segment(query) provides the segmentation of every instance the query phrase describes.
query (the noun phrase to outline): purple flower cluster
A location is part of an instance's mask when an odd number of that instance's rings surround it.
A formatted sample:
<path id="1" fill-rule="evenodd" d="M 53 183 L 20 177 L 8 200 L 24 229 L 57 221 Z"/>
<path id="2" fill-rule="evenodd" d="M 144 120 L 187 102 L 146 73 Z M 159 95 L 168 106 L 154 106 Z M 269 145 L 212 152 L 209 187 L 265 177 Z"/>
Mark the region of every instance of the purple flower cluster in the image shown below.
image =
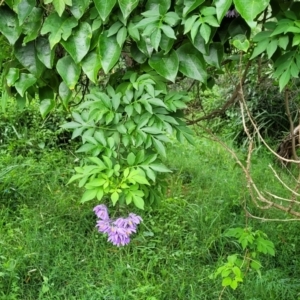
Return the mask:
<path id="1" fill-rule="evenodd" d="M 130 241 L 130 236 L 132 233 L 136 233 L 137 225 L 142 222 L 142 218 L 134 213 L 130 213 L 127 218 L 119 218 L 115 220 L 110 219 L 108 213 L 107 207 L 103 204 L 95 206 L 93 210 L 98 218 L 96 226 L 99 232 L 106 233 L 108 234 L 108 241 L 117 246 L 121 246 L 127 245 Z"/>

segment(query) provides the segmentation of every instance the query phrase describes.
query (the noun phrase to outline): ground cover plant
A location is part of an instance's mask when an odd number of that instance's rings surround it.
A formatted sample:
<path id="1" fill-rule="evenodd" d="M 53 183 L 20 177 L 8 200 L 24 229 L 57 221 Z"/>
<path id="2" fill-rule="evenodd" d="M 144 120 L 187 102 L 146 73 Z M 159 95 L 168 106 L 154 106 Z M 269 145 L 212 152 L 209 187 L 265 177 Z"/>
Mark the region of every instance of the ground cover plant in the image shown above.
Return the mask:
<path id="1" fill-rule="evenodd" d="M 296 224 L 288 228 L 267 226 L 258 221 L 294 222 L 299 220 L 299 138 L 297 89 L 299 69 L 299 1 L 253 0 L 246 5 L 244 0 L 112 1 L 57 1 L 5 0 L 0 3 L 0 32 L 5 50 L 1 55 L 1 100 L 2 104 L 0 150 L 3 155 L 0 177 L 3 212 L 3 249 L 1 275 L 4 298 L 74 298 L 151 299 L 272 298 L 297 297 L 297 282 L 285 283 L 295 271 L 286 261 L 296 253 L 284 249 L 286 239 L 278 243 L 280 233 L 293 236 L 286 244 L 297 250 Z M 276 281 L 261 291 L 262 284 L 277 276 L 288 286 L 288 292 Z M 276 151 L 273 146 L 283 133 L 289 125 L 289 129 Z M 80 282 L 79 278 L 85 279 L 79 289 L 74 289 L 75 282 Z M 187 152 L 188 162 L 183 158 L 178 159 L 182 151 Z M 194 169 L 199 159 L 202 163 L 200 170 Z M 94 258 L 98 254 L 101 261 L 95 266 Z M 67 277 L 62 269 L 68 266 L 70 271 Z M 260 95 L 269 85 L 267 96 Z M 14 245 L 14 252 L 8 250 L 9 243 Z M 210 120 L 218 118 L 211 129 Z M 95 224 L 100 234 L 92 231 Z M 100 265 L 105 272 L 98 274 Z"/>

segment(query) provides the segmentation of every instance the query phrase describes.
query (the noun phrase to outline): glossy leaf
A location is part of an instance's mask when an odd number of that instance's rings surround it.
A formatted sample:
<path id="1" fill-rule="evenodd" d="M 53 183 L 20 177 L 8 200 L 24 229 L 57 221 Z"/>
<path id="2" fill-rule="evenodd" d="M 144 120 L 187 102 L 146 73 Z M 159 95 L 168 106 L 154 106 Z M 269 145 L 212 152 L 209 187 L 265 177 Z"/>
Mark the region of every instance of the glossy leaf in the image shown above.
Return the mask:
<path id="1" fill-rule="evenodd" d="M 17 16 L 14 12 L 7 8 L 0 8 L 0 31 L 7 39 L 11 45 L 12 45 L 16 42 L 20 35 L 22 31 L 22 29 L 19 25 L 18 17 Z"/>
<path id="2" fill-rule="evenodd" d="M 82 68 L 84 72 L 92 82 L 96 83 L 97 81 L 98 73 L 101 67 L 100 57 L 98 52 L 96 51 L 92 51 L 94 52 L 91 52 L 83 59 L 82 64 Z"/>
<path id="3" fill-rule="evenodd" d="M 130 14 L 137 6 L 139 2 L 139 0 L 118 0 L 118 3 L 123 15 L 124 19 L 128 19 L 127 18 Z"/>
<path id="4" fill-rule="evenodd" d="M 7 85 L 10 87 L 11 86 L 19 79 L 20 73 L 18 68 L 10 68 L 6 76 Z"/>
<path id="5" fill-rule="evenodd" d="M 188 77 L 192 78 L 201 82 L 202 82 L 206 83 L 207 77 L 204 60 L 203 59 L 201 55 L 190 43 L 187 43 L 182 46 L 176 51 L 179 59 L 180 64 L 179 65 L 179 71 Z"/>
<path id="6" fill-rule="evenodd" d="M 220 43 L 212 43 L 209 48 L 209 54 L 203 56 L 205 61 L 210 65 L 214 66 L 215 67 L 220 68 L 224 53 L 224 49 L 222 44 Z"/>
<path id="7" fill-rule="evenodd" d="M 72 7 L 71 5 L 70 10 L 74 17 L 78 20 L 81 18 L 87 9 L 89 5 L 90 0 L 72 0 Z"/>
<path id="8" fill-rule="evenodd" d="M 152 56 L 149 60 L 149 64 L 158 74 L 167 79 L 173 82 L 175 82 L 179 66 L 179 63 L 177 55 L 175 51 L 171 50 L 169 54 L 165 55 L 164 56 L 162 52 L 152 55 Z"/>
<path id="9" fill-rule="evenodd" d="M 68 108 L 68 104 L 72 97 L 72 92 L 64 82 L 61 82 L 59 86 L 59 95 L 65 108 Z"/>
<path id="10" fill-rule="evenodd" d="M 43 20 L 42 15 L 43 14 L 42 9 L 38 8 L 33 8 L 33 9 L 30 14 L 26 19 L 22 26 L 23 30 L 23 32 L 26 36 L 24 38 L 23 42 L 26 43 L 30 41 L 34 40 L 38 37 L 40 29 L 42 25 Z"/>
<path id="11" fill-rule="evenodd" d="M 36 41 L 36 45 L 37 55 L 40 61 L 49 69 L 51 69 L 53 66 L 55 52 L 53 48 L 51 51 L 50 45 L 48 39 L 41 37 L 39 37 Z"/>
<path id="12" fill-rule="evenodd" d="M 19 20 L 19 24 L 22 25 L 25 19 L 30 15 L 36 4 L 36 1 L 34 0 L 22 0 L 18 3 L 16 12 L 17 12 Z"/>
<path id="13" fill-rule="evenodd" d="M 106 74 L 113 68 L 118 61 L 120 57 L 121 53 L 121 49 L 117 41 L 115 36 L 108 37 L 106 32 L 104 32 L 104 33 L 100 35 L 99 42 L 99 49 L 100 61 L 103 69 Z"/>
<path id="14" fill-rule="evenodd" d="M 117 1 L 115 0 L 94 0 L 95 5 L 102 20 L 105 21 L 108 16 L 111 12 Z"/>
<path id="15" fill-rule="evenodd" d="M 232 4 L 232 0 L 215 0 L 214 5 L 215 3 L 217 18 L 219 22 L 220 22 L 228 11 L 230 7 Z"/>
<path id="16" fill-rule="evenodd" d="M 89 51 L 92 34 L 92 32 L 91 28 L 89 24 L 85 22 L 81 22 L 79 26 L 79 27 L 74 30 L 73 29 L 72 35 L 66 40 L 68 41 L 63 41 L 61 42 L 63 46 L 73 59 L 77 65 L 81 61 L 88 52 Z"/>
<path id="17" fill-rule="evenodd" d="M 49 39 L 51 50 L 54 46 L 54 45 L 58 43 L 61 39 L 66 40 L 70 37 L 73 28 L 77 26 L 77 21 L 74 17 L 70 17 L 66 14 L 64 14 L 60 17 L 57 13 L 52 13 L 47 17 L 41 30 L 41 34 L 43 35 L 50 32 Z"/>
<path id="18" fill-rule="evenodd" d="M 189 13 L 201 5 L 205 0 L 184 0 L 184 6 L 183 13 L 183 17 L 187 16 Z"/>
<path id="19" fill-rule="evenodd" d="M 57 63 L 56 68 L 59 74 L 62 78 L 66 85 L 72 90 L 74 89 L 79 79 L 81 71 L 81 69 L 73 60 L 70 56 L 68 56 L 61 58 Z"/>
<path id="20" fill-rule="evenodd" d="M 38 59 L 38 57 L 34 41 L 30 42 L 24 46 L 22 46 L 21 41 L 18 41 L 15 45 L 15 55 L 19 62 L 34 75 L 38 78 L 39 78 L 45 69 L 45 67 L 43 63 Z"/>
<path id="21" fill-rule="evenodd" d="M 269 4 L 270 0 L 233 0 L 235 7 L 235 8 L 242 17 L 248 22 L 252 22 L 257 16 L 259 14 L 265 10 Z"/>
<path id="22" fill-rule="evenodd" d="M 35 84 L 37 80 L 35 76 L 31 74 L 23 73 L 21 73 L 19 79 L 16 81 L 14 85 L 19 94 L 23 97 L 27 89 Z"/>

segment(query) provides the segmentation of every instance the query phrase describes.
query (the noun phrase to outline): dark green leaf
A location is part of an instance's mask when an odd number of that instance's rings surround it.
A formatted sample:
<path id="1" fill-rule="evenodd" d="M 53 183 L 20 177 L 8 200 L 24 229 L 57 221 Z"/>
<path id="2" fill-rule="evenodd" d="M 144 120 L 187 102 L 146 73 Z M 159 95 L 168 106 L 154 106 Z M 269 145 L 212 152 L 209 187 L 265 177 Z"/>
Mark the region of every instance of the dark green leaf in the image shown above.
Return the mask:
<path id="1" fill-rule="evenodd" d="M 59 74 L 68 87 L 72 90 L 74 89 L 77 83 L 80 76 L 81 70 L 81 68 L 74 62 L 70 56 L 68 56 L 61 58 L 57 63 L 56 68 Z"/>
<path id="2" fill-rule="evenodd" d="M 217 18 L 220 23 L 221 21 L 225 15 L 228 11 L 230 7 L 232 4 L 232 0 L 215 0 L 214 5 L 215 3 Z"/>
<path id="3" fill-rule="evenodd" d="M 47 39 L 43 37 L 39 37 L 36 41 L 36 45 L 37 55 L 40 61 L 49 69 L 51 69 L 53 66 L 55 52 L 53 48 L 51 51 L 50 45 L 48 39 Z"/>
<path id="4" fill-rule="evenodd" d="M 162 52 L 152 55 L 152 56 L 149 60 L 149 64 L 158 74 L 167 79 L 173 82 L 175 82 L 175 80 L 177 75 L 179 63 L 177 55 L 175 51 L 171 50 L 169 54 L 164 56 Z"/>
<path id="5" fill-rule="evenodd" d="M 23 41 L 25 43 L 34 40 L 38 37 L 40 29 L 42 25 L 43 20 L 42 16 L 43 14 L 42 9 L 38 8 L 33 8 L 33 9 L 28 17 L 23 24 L 22 29 L 23 27 L 23 33 L 26 35 Z"/>
<path id="6" fill-rule="evenodd" d="M 179 60 L 180 64 L 179 65 L 179 71 L 188 77 L 198 80 L 205 83 L 207 80 L 207 75 L 205 67 L 205 64 L 201 54 L 189 43 L 186 43 L 178 49 L 177 48 L 177 53 Z"/>
<path id="7" fill-rule="evenodd" d="M 88 55 L 83 59 L 82 64 L 82 68 L 84 72 L 92 82 L 96 83 L 97 81 L 98 73 L 101 67 L 100 58 L 98 51 L 95 51 L 88 53 Z"/>
<path id="8" fill-rule="evenodd" d="M 12 46 L 15 42 L 16 42 L 20 35 L 22 31 L 22 29 L 19 25 L 18 19 L 16 14 L 14 12 L 7 8 L 0 8 L 0 31 L 7 39 Z"/>
<path id="9" fill-rule="evenodd" d="M 121 49 L 117 41 L 115 36 L 108 37 L 106 32 L 104 32 L 104 33 L 100 35 L 99 42 L 99 51 L 101 64 L 103 69 L 106 74 L 113 68 L 118 61 L 120 57 L 121 53 Z"/>
<path id="10" fill-rule="evenodd" d="M 211 65 L 215 67 L 220 68 L 222 59 L 223 59 L 224 51 L 223 45 L 220 43 L 211 43 L 209 49 L 209 54 L 203 56 L 206 62 Z"/>
<path id="11" fill-rule="evenodd" d="M 139 2 L 139 0 L 118 0 L 119 6 L 122 12 L 124 19 L 128 19 L 127 18 L 130 14 L 137 6 Z"/>
<path id="12" fill-rule="evenodd" d="M 102 20 L 105 21 L 108 16 L 111 12 L 117 1 L 115 0 L 94 0 L 95 5 Z"/>
<path id="13" fill-rule="evenodd" d="M 59 86 L 59 95 L 65 108 L 68 108 L 68 104 L 72 97 L 72 92 L 64 82 L 61 82 Z"/>
<path id="14" fill-rule="evenodd" d="M 74 17 L 78 20 L 80 19 L 85 12 L 89 5 L 90 0 L 72 0 L 72 7 L 71 5 L 70 10 Z"/>
<path id="15" fill-rule="evenodd" d="M 21 41 L 19 40 L 15 45 L 15 55 L 16 57 L 22 65 L 32 73 L 35 77 L 39 78 L 45 69 L 44 65 L 38 58 L 37 52 L 35 47 L 35 43 L 33 41 L 23 46 L 22 45 Z"/>
<path id="16" fill-rule="evenodd" d="M 184 6 L 183 13 L 183 17 L 187 16 L 188 14 L 189 13 L 195 9 L 202 4 L 205 0 L 184 0 Z"/>
<path id="17" fill-rule="evenodd" d="M 92 32 L 91 28 L 89 24 L 85 22 L 81 22 L 79 27 L 75 30 L 73 31 L 71 36 L 65 41 L 61 42 L 63 46 L 71 56 L 76 64 L 78 64 L 84 57 L 88 52 L 89 51 L 92 34 Z"/>
<path id="18" fill-rule="evenodd" d="M 23 97 L 27 89 L 35 84 L 37 80 L 34 75 L 25 73 L 21 73 L 19 79 L 14 83 L 15 87 L 19 94 Z"/>
<path id="19" fill-rule="evenodd" d="M 36 0 L 20 0 L 19 4 L 18 2 L 16 13 L 17 12 L 19 20 L 19 24 L 22 25 L 25 19 L 29 16 L 36 4 Z"/>
<path id="20" fill-rule="evenodd" d="M 15 68 L 10 68 L 6 76 L 7 84 L 9 87 L 13 85 L 19 78 L 19 73 L 20 75 L 19 69 Z"/>

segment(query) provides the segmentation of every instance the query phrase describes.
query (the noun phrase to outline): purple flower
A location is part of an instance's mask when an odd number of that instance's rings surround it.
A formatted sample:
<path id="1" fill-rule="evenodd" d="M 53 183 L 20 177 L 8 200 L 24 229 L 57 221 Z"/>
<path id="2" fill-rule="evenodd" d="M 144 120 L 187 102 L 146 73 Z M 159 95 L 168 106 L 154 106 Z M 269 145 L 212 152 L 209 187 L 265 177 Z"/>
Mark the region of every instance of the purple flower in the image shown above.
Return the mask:
<path id="1" fill-rule="evenodd" d="M 111 226 L 110 231 L 108 237 L 108 241 L 112 243 L 113 245 L 118 246 L 118 247 L 122 245 L 123 246 L 129 243 L 130 241 L 129 235 L 127 234 L 125 229 L 113 226 Z"/>
<path id="2" fill-rule="evenodd" d="M 130 236 L 132 233 L 136 233 L 137 225 L 142 222 L 142 218 L 134 213 L 130 213 L 126 219 L 121 217 L 115 220 L 111 220 L 109 217 L 107 207 L 102 204 L 96 206 L 93 210 L 98 218 L 96 225 L 99 232 L 108 234 L 108 241 L 117 246 L 122 246 L 127 245 L 130 241 Z"/>
<path id="3" fill-rule="evenodd" d="M 97 205 L 93 210 L 97 216 L 99 218 L 103 220 L 109 220 L 109 217 L 107 207 L 103 204 L 99 205 Z"/>

